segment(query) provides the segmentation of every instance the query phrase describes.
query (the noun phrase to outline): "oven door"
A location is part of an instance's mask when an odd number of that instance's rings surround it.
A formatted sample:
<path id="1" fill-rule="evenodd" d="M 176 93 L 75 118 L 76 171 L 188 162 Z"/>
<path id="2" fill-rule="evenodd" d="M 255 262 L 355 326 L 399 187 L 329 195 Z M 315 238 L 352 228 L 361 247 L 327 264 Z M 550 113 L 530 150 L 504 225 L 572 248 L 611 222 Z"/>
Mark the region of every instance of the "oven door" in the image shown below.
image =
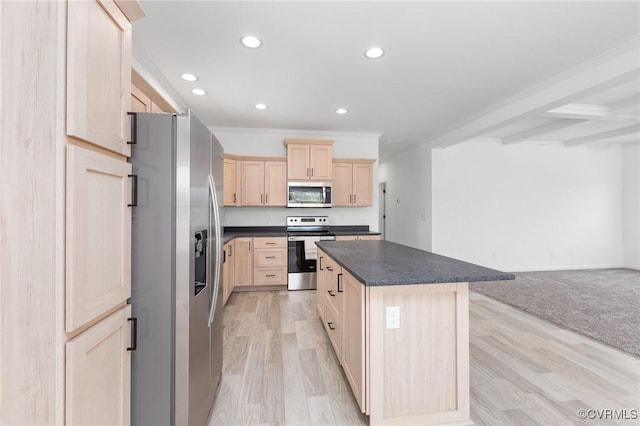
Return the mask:
<path id="1" fill-rule="evenodd" d="M 320 237 L 300 236 L 292 236 L 288 238 L 288 290 L 309 290 L 317 288 L 316 267 L 316 261 L 315 256 L 311 256 L 309 250 L 305 250 L 305 240 L 318 241 Z"/>
<path id="2" fill-rule="evenodd" d="M 305 182 L 288 182 L 288 200 L 287 207 L 309 207 L 322 208 L 331 207 L 331 183 Z"/>

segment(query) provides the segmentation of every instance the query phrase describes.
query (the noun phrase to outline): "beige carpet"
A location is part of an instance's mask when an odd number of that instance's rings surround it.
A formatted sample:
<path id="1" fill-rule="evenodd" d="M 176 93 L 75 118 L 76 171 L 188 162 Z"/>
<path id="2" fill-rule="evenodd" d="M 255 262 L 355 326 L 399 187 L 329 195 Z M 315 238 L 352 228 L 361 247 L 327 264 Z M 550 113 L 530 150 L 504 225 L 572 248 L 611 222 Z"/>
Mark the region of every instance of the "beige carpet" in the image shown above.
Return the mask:
<path id="1" fill-rule="evenodd" d="M 597 270 L 555 271 L 517 273 L 515 281 L 481 282 L 470 284 L 470 289 L 510 305 L 562 327 L 590 337 L 634 355 L 640 358 L 640 271 L 625 269 L 603 269 Z"/>

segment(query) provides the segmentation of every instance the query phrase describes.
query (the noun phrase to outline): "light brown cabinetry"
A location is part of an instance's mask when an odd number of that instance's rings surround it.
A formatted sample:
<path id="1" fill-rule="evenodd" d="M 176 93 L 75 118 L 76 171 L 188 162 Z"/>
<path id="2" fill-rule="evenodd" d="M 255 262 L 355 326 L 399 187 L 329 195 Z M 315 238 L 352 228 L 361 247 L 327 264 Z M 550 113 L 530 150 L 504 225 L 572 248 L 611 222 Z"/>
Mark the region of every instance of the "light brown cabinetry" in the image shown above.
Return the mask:
<path id="1" fill-rule="evenodd" d="M 127 300 L 131 292 L 131 206 L 131 184 L 130 180 L 131 164 L 89 149 L 69 145 L 67 149 L 66 252 L 66 332 L 72 332 Z"/>
<path id="2" fill-rule="evenodd" d="M 159 106 L 142 90 L 133 85 L 131 87 L 131 105 L 130 112 L 151 113 L 161 113 L 165 111 Z"/>
<path id="3" fill-rule="evenodd" d="M 336 241 L 349 241 L 374 240 L 380 240 L 380 235 L 339 235 L 341 236 L 336 236 Z"/>
<path id="4" fill-rule="evenodd" d="M 68 135 L 124 155 L 130 155 L 130 146 L 126 143 L 129 137 L 129 119 L 126 113 L 130 110 L 131 92 L 131 24 L 113 1 L 106 0 L 100 1 L 70 1 L 67 5 L 67 114 L 66 127 Z"/>
<path id="5" fill-rule="evenodd" d="M 333 141 L 323 140 L 285 139 L 284 143 L 287 148 L 287 179 L 295 181 L 315 180 L 322 181 L 331 181 L 332 177 L 332 149 Z"/>
<path id="6" fill-rule="evenodd" d="M 263 238 L 254 238 L 254 260 L 253 262 L 254 270 L 253 274 L 254 280 L 253 284 L 257 286 L 266 285 L 287 285 L 287 241 L 285 237 L 265 237 Z"/>
<path id="7" fill-rule="evenodd" d="M 332 203 L 334 207 L 345 206 L 373 206 L 373 164 L 376 160 L 338 159 L 333 159 L 333 198 Z"/>
<path id="8" fill-rule="evenodd" d="M 240 202 L 242 206 L 286 206 L 286 162 L 282 161 L 240 160 L 241 168 L 241 193 Z"/>
<path id="9" fill-rule="evenodd" d="M 0 181 L 8 183 L 0 193 L 3 237 L 0 241 L 0 333 L 2 340 L 0 347 L 0 423 L 49 425 L 130 424 L 130 352 L 126 350 L 130 343 L 129 309 L 125 304 L 130 291 L 130 231 L 130 165 L 126 160 L 129 138 L 131 25 L 114 0 L 93 1 L 3 2 L 0 8 L 0 35 L 1 113 L 0 124 Z"/>
<path id="10" fill-rule="evenodd" d="M 337 280 L 342 296 L 341 308 L 336 304 L 337 298 L 328 298 L 325 293 L 334 288 L 334 279 L 329 273 L 319 273 L 318 293 L 324 293 L 325 303 L 319 310 L 326 331 L 362 412 L 369 415 L 370 425 L 392 425 L 467 424 L 469 420 L 468 287 L 468 283 L 457 283 L 373 286 L 367 287 L 342 267 Z M 400 315 L 399 327 L 386 327 L 388 308 L 397 309 Z M 328 266 L 334 261 L 319 249 L 318 254 Z"/>
<path id="11" fill-rule="evenodd" d="M 234 280 L 235 276 L 235 260 L 233 246 L 234 246 L 233 241 L 224 245 L 223 250 L 223 272 L 222 276 L 223 282 L 222 281 L 223 289 L 223 305 L 226 304 L 230 296 L 233 291 L 235 284 Z"/>
<path id="12" fill-rule="evenodd" d="M 237 181 L 237 163 L 236 159 L 225 157 L 224 160 L 224 184 L 224 195 L 223 206 L 235 206 L 238 204 Z"/>
<path id="13" fill-rule="evenodd" d="M 131 338 L 129 320 L 131 313 L 131 305 L 117 311 L 66 343 L 66 390 L 65 394 L 66 416 L 65 425 L 79 425 L 77 426 L 102 424 L 117 425 L 128 425 L 130 417 L 130 398 Z"/>
<path id="14" fill-rule="evenodd" d="M 235 257 L 234 262 L 234 282 L 235 286 L 249 286 L 253 285 L 253 265 L 252 238 L 237 238 L 233 240 L 234 246 L 234 253 Z"/>

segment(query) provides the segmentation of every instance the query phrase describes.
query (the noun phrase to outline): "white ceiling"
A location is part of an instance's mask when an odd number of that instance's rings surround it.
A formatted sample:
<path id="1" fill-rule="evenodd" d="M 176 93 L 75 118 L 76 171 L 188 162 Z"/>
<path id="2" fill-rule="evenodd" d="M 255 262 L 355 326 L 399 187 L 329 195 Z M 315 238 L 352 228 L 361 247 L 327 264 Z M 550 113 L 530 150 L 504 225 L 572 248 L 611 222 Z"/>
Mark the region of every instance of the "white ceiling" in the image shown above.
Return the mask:
<path id="1" fill-rule="evenodd" d="M 381 157 L 413 144 L 435 140 L 509 98 L 640 36 L 640 5 L 638 1 L 438 2 L 286 2 L 140 1 L 147 16 L 133 24 L 134 49 L 152 63 L 184 101 L 206 124 L 213 126 L 292 129 L 381 133 Z M 623 106 L 609 122 L 601 117 L 589 124 L 576 124 L 576 116 L 550 117 L 527 113 L 500 126 L 489 126 L 473 134 L 512 143 L 530 139 L 536 128 L 542 128 L 546 140 L 569 140 L 635 124 L 638 120 L 638 79 L 629 78 L 586 93 L 578 90 L 570 103 Z M 258 49 L 246 49 L 239 40 L 245 34 L 257 35 L 264 44 Z M 377 44 L 387 51 L 381 59 L 371 60 L 364 58 L 364 49 Z M 199 81 L 192 84 L 179 79 L 183 71 L 198 75 Z M 192 88 L 201 87 L 209 93 L 201 98 L 190 93 Z M 257 102 L 268 104 L 268 109 L 260 112 L 253 107 Z M 350 111 L 342 117 L 334 112 L 340 106 Z M 565 131 L 562 139 L 549 130 Z M 560 120 L 569 120 L 563 130 Z"/>

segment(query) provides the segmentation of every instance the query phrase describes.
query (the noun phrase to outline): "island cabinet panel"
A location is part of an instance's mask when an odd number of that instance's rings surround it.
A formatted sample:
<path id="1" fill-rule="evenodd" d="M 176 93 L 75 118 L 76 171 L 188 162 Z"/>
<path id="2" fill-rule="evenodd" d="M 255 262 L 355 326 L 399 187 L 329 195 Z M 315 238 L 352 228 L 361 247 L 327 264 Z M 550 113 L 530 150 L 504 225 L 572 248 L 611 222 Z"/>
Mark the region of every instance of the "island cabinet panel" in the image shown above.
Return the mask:
<path id="1" fill-rule="evenodd" d="M 322 250 L 318 249 L 317 252 L 317 280 L 316 301 L 318 313 L 320 318 L 324 324 L 325 318 L 326 295 L 328 278 L 327 275 L 331 273 L 326 269 L 325 265 L 328 257 Z"/>
<path id="2" fill-rule="evenodd" d="M 467 283 L 370 287 L 368 303 L 369 339 L 369 364 L 368 369 L 370 400 L 368 405 L 371 425 L 424 424 L 443 424 L 469 421 L 468 289 Z M 386 308 L 394 306 L 400 309 L 400 328 L 390 329 L 385 328 Z"/>
<path id="3" fill-rule="evenodd" d="M 131 25 L 112 0 L 100 0 L 96 1 L 68 1 L 67 54 L 67 134 L 74 137 L 126 156 L 130 156 L 130 147 L 127 143 L 129 136 L 130 123 L 127 113 L 130 109 L 131 97 Z"/>
<path id="4" fill-rule="evenodd" d="M 130 425 L 130 398 L 131 380 L 130 376 L 131 360 L 131 327 L 128 320 L 131 316 L 131 306 L 127 305 L 66 343 L 66 390 L 65 394 L 66 410 L 66 426 L 79 425 L 77 426 L 104 424 L 115 425 Z"/>
<path id="5" fill-rule="evenodd" d="M 342 286 L 344 302 L 342 328 L 343 333 L 342 354 L 342 366 L 362 413 L 366 412 L 365 399 L 366 384 L 365 379 L 366 375 L 365 348 L 365 287 L 347 272 L 343 271 Z"/>

